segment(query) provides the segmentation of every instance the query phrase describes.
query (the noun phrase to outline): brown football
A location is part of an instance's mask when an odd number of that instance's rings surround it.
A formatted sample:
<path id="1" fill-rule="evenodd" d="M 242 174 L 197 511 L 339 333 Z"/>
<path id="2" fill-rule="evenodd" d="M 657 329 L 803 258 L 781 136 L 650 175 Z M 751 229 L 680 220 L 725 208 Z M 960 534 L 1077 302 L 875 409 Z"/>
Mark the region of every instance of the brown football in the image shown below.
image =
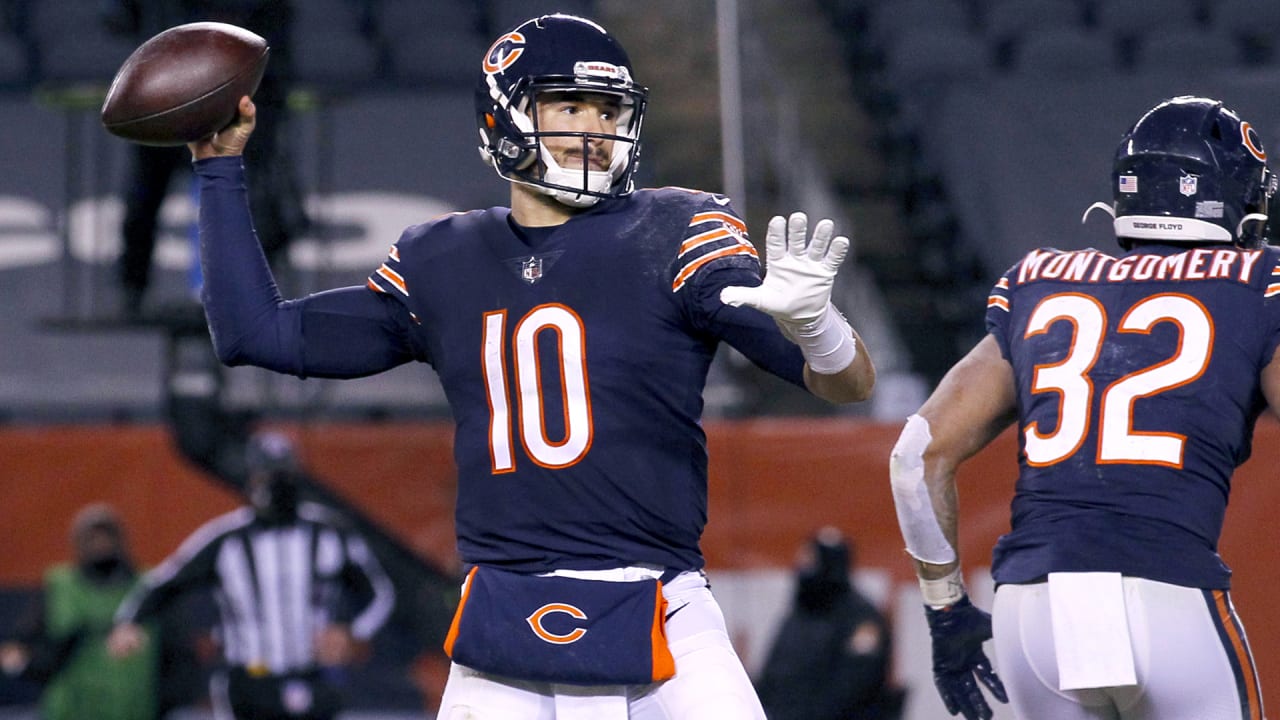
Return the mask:
<path id="1" fill-rule="evenodd" d="M 197 22 L 170 28 L 149 39 L 132 53 L 118 71 L 107 93 L 101 112 L 102 123 L 110 133 L 136 143 L 161 146 L 180 145 L 209 136 L 232 122 L 236 116 L 239 99 L 256 91 L 266 66 L 269 49 L 265 40 L 256 34 L 234 25 L 214 22 Z"/>

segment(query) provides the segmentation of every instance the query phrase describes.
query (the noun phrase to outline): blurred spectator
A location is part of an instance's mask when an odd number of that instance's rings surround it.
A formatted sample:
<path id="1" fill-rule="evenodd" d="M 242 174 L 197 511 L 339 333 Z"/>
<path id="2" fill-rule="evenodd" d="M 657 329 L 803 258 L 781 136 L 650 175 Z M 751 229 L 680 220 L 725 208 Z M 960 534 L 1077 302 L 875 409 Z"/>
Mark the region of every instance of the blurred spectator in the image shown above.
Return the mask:
<path id="1" fill-rule="evenodd" d="M 19 630 L 18 639 L 0 644 L 0 666 L 6 674 L 44 685 L 40 700 L 41 720 L 151 720 L 160 717 L 157 676 L 159 644 L 129 658 L 113 658 L 108 654 L 106 642 L 114 614 L 127 593 L 138 584 L 139 577 L 127 547 L 124 531 L 115 510 L 104 504 L 90 504 L 75 516 L 70 532 L 76 560 L 56 565 L 46 571 L 40 598 Z"/>
<path id="2" fill-rule="evenodd" d="M 293 159 L 284 142 L 288 114 L 287 101 L 293 74 L 289 39 L 294 11 L 291 0 L 104 0 L 104 23 L 115 32 L 135 38 L 139 44 L 165 29 L 188 22 L 217 21 L 239 26 L 265 37 L 271 52 L 261 83 L 253 98 L 259 112 L 255 146 L 244 154 L 246 170 L 253 179 L 250 202 L 257 232 L 271 265 L 278 267 L 291 240 L 306 229 L 307 221 Z M 140 316 L 151 278 L 152 258 L 157 238 L 159 212 L 176 174 L 183 176 L 192 159 L 186 147 L 157 147 L 134 145 L 125 192 L 125 213 L 122 229 L 123 245 L 119 268 L 125 315 Z"/>
<path id="3" fill-rule="evenodd" d="M 108 644 L 113 656 L 128 656 L 148 646 L 146 632 L 136 623 L 152 617 L 190 588 L 211 588 L 215 593 L 220 614 L 220 636 L 224 664 L 210 680 L 210 697 L 218 720 L 244 719 L 263 720 L 330 720 L 341 709 L 342 668 L 368 652 L 368 642 L 390 617 L 395 601 L 394 587 L 365 541 L 341 516 L 327 507 L 300 499 L 301 470 L 289 440 L 274 433 L 252 437 L 246 454 L 248 505 L 214 519 L 197 530 L 122 603 Z"/>
<path id="4" fill-rule="evenodd" d="M 757 689 L 769 720 L 882 720 L 900 717 L 904 693 L 890 683 L 891 638 L 889 625 L 882 613 L 853 587 L 849 577 L 855 565 L 853 547 L 838 529 L 822 528 L 802 549 L 797 571 L 794 606 L 782 623 L 757 683 Z"/>

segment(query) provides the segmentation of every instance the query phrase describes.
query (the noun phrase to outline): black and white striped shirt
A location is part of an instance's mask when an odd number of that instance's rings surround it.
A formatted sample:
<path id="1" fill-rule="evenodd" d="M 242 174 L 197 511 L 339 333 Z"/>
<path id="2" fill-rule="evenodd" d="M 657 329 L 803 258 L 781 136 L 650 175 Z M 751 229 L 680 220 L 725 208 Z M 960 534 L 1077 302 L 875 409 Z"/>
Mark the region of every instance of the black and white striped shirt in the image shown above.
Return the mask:
<path id="1" fill-rule="evenodd" d="M 315 668 L 314 640 L 318 632 L 334 622 L 348 624 L 355 639 L 366 640 L 385 624 L 395 604 L 394 586 L 364 540 L 335 513 L 320 504 L 300 502 L 296 521 L 290 522 L 264 522 L 247 506 L 209 521 L 184 541 L 177 551 L 147 574 L 141 586 L 122 603 L 116 616 L 119 622 L 144 620 L 184 590 L 203 587 L 213 589 L 220 615 L 220 634 L 227 664 L 276 675 Z M 358 600 L 368 600 L 357 608 Z"/>

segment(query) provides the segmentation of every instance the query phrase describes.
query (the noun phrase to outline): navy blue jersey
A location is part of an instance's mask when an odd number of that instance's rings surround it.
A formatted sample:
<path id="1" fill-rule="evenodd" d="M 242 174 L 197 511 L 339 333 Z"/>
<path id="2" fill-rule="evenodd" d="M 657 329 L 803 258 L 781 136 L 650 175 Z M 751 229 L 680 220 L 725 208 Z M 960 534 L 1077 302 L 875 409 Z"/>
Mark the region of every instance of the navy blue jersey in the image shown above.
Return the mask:
<path id="1" fill-rule="evenodd" d="M 1017 391 L 1020 471 L 1012 507 L 1011 532 L 1001 538 L 994 551 L 993 574 L 997 582 L 1026 583 L 1057 571 L 1109 571 L 1192 587 L 1228 588 L 1231 572 L 1216 552 L 1234 468 L 1249 458 L 1254 422 L 1265 406 L 1258 374 L 1273 358 L 1280 332 L 1280 249 L 1243 250 L 1232 247 L 1186 248 L 1142 245 L 1119 257 L 1094 250 L 1032 252 L 1000 278 L 989 299 L 986 324 L 1014 369 Z"/>
<path id="2" fill-rule="evenodd" d="M 459 477 L 456 515 L 460 554 L 465 561 L 535 571 L 562 568 L 589 569 L 641 562 L 685 569 L 702 567 L 699 538 L 705 524 L 707 455 L 700 420 L 704 382 L 719 341 L 725 338 L 768 369 L 800 385 L 804 360 L 761 312 L 726 307 L 717 299 L 722 286 L 760 284 L 760 263 L 743 225 L 722 197 L 678 189 L 642 190 L 624 199 L 608 201 L 553 228 L 521 230 L 512 226 L 507 208 L 453 214 L 407 229 L 369 281 L 370 287 L 404 305 L 413 319 L 409 344 L 437 371 L 456 422 L 455 455 Z"/>

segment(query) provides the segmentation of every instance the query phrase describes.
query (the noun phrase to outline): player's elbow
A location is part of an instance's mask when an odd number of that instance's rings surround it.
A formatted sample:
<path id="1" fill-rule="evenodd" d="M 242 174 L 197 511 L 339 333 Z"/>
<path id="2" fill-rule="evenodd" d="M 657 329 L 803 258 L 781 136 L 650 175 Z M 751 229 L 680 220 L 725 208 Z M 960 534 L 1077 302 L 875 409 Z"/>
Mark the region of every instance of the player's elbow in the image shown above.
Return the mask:
<path id="1" fill-rule="evenodd" d="M 221 338 L 215 331 L 211 336 L 215 354 L 219 362 L 228 367 L 247 366 L 260 367 L 277 372 L 298 375 L 299 371 L 287 359 L 285 353 L 265 342 L 254 342 L 249 338 L 240 338 L 230 341 Z"/>
<path id="2" fill-rule="evenodd" d="M 252 364 L 242 342 L 227 341 L 222 334 L 212 331 L 210 333 L 215 355 L 219 362 L 224 365 L 230 367 Z"/>
<path id="3" fill-rule="evenodd" d="M 876 380 L 875 368 L 869 363 L 855 363 L 840 372 L 828 375 L 815 372 L 809 367 L 805 367 L 805 383 L 809 390 L 817 397 L 834 404 L 847 404 L 866 401 L 872 397 Z"/>

